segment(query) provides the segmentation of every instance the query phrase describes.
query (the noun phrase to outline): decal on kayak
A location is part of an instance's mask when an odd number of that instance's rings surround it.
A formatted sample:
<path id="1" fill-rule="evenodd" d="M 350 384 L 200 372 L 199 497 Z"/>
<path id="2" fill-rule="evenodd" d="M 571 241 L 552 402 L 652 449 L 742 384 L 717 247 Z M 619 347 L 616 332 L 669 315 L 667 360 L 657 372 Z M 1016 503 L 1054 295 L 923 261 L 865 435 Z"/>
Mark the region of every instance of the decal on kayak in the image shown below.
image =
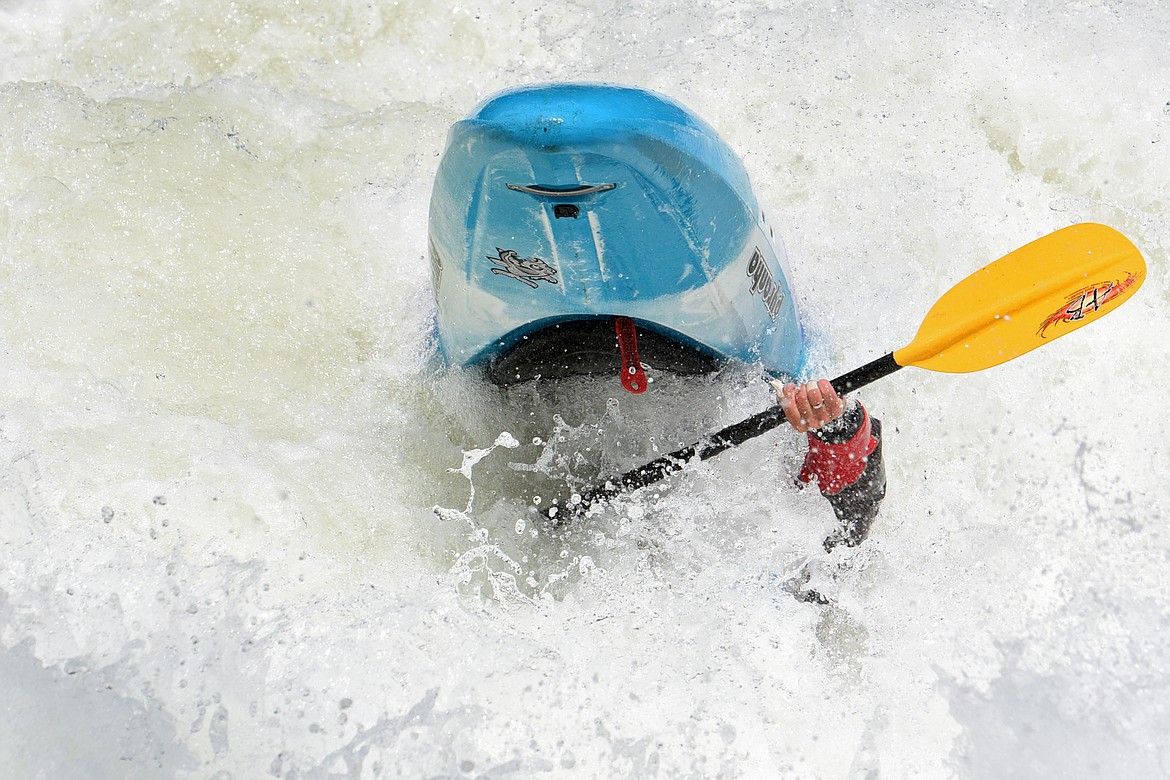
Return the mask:
<path id="1" fill-rule="evenodd" d="M 515 279 L 534 289 L 538 287 L 538 282 L 543 281 L 553 284 L 559 284 L 556 277 L 557 271 L 544 260 L 538 257 L 522 258 L 514 250 L 497 248 L 498 257 L 486 256 L 490 261 L 498 266 L 491 269 L 493 274 L 500 275 Z"/>
<path id="2" fill-rule="evenodd" d="M 1037 332 L 1041 338 L 1046 338 L 1045 332 L 1051 327 L 1059 323 L 1070 323 L 1079 321 L 1093 315 L 1110 301 L 1118 297 L 1137 282 L 1136 275 L 1128 274 L 1127 278 L 1121 281 L 1115 280 L 1093 284 L 1079 290 L 1070 296 L 1065 304 L 1056 312 L 1046 318 Z"/>
<path id="3" fill-rule="evenodd" d="M 784 297 L 783 289 L 776 281 L 761 251 L 756 248 L 748 263 L 747 270 L 747 275 L 751 280 L 750 292 L 754 295 L 759 295 L 772 321 L 775 322 L 779 316 Z"/>
<path id="4" fill-rule="evenodd" d="M 437 290 L 442 280 L 442 274 L 443 266 L 442 259 L 438 251 L 432 238 L 428 243 L 433 286 Z"/>

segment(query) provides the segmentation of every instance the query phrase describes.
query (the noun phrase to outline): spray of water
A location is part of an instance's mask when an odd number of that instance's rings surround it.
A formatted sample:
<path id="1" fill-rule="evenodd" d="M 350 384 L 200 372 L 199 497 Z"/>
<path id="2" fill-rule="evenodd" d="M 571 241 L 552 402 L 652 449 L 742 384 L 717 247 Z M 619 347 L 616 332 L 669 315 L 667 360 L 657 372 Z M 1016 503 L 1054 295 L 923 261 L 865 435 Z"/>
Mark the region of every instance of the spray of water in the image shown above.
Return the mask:
<path id="1" fill-rule="evenodd" d="M 1170 435 L 1159 401 L 1170 295 L 1164 203 L 1170 187 L 1170 15 L 1156 3 L 664 3 L 567 0 L 558 4 L 231 0 L 175 2 L 0 1 L 0 654 L 0 763 L 7 776 L 294 777 L 462 776 L 665 777 L 1156 777 L 1170 772 L 1166 627 Z M 679 382 L 660 376 L 644 396 L 629 396 L 605 376 L 569 386 L 488 387 L 473 372 L 443 371 L 434 357 L 425 223 L 430 184 L 447 127 L 489 93 L 520 83 L 559 79 L 609 80 L 657 89 L 690 105 L 739 149 L 790 255 L 818 372 L 833 375 L 904 344 L 939 293 L 982 264 L 1054 228 L 1089 219 L 1117 226 L 1146 252 L 1151 276 L 1137 298 L 1096 325 L 1016 362 L 967 378 L 906 371 L 866 390 L 865 402 L 884 420 L 891 491 L 870 541 L 856 550 L 821 551 L 833 514 L 817 493 L 793 488 L 800 438 L 782 430 L 606 507 L 585 521 L 548 523 L 536 509 L 765 407 L 771 392 L 749 369 Z M 828 607 L 796 601 L 785 584 L 805 571 L 834 600 Z"/>

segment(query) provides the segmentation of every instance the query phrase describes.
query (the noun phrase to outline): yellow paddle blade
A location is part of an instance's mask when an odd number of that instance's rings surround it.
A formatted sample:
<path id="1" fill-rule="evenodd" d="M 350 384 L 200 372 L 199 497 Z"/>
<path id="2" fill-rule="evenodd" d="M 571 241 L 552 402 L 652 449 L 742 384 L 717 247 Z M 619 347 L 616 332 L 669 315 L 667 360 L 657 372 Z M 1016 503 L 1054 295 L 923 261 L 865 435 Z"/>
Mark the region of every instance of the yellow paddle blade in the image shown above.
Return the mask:
<path id="1" fill-rule="evenodd" d="M 1135 293 L 1146 277 L 1146 265 L 1138 249 L 1118 231 L 1100 224 L 1084 223 L 1063 228 L 1014 251 L 980 269 L 950 289 L 928 312 L 912 343 L 892 354 L 897 364 L 950 373 L 967 373 L 999 365 L 1078 329 L 1113 310 Z"/>

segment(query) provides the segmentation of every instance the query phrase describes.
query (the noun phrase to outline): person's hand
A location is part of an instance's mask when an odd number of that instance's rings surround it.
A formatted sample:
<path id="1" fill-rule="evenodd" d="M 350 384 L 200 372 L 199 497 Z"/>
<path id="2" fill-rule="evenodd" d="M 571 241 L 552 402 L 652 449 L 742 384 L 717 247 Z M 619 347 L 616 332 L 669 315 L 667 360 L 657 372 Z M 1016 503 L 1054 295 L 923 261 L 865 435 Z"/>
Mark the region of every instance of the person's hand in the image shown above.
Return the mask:
<path id="1" fill-rule="evenodd" d="M 845 410 L 845 402 L 837 394 L 827 378 L 800 386 L 791 383 L 782 386 L 777 380 L 771 380 L 777 394 L 777 400 L 789 422 L 796 431 L 801 432 L 818 429 L 841 416 Z"/>

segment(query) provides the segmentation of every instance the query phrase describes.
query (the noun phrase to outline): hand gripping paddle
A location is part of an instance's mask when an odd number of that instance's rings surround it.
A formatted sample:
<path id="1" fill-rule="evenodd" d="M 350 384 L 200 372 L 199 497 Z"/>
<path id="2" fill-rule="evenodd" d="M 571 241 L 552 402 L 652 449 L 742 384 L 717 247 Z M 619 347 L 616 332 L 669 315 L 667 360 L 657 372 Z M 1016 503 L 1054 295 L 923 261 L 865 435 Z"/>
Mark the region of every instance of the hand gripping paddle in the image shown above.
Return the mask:
<path id="1" fill-rule="evenodd" d="M 832 380 L 833 387 L 843 395 L 909 365 L 946 373 L 968 373 L 996 366 L 1051 342 L 1107 314 L 1133 295 L 1145 280 L 1146 265 L 1138 249 L 1118 231 L 1100 224 L 1084 223 L 1063 228 L 1014 251 L 980 269 L 951 288 L 931 307 L 911 344 Z M 693 458 L 707 459 L 787 422 L 778 404 L 711 435 L 704 440 L 666 455 L 589 491 L 564 509 L 581 513 L 600 501 L 655 483 L 680 470 Z"/>

